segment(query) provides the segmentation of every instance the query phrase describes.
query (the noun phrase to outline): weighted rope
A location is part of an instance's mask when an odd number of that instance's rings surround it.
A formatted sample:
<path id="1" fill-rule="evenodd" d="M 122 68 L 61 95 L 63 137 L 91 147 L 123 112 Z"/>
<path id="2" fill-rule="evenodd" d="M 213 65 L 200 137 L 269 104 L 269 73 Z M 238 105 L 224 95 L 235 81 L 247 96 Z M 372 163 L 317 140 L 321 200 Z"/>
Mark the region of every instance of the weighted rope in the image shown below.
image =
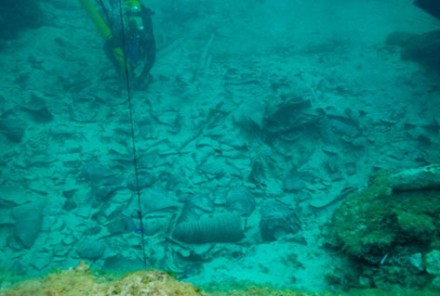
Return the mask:
<path id="1" fill-rule="evenodd" d="M 135 186 L 138 209 L 139 226 L 141 237 L 141 244 L 144 268 L 146 269 L 147 265 L 147 261 L 145 247 L 145 238 L 144 231 L 143 214 L 141 202 L 141 195 L 140 188 L 138 164 L 137 151 L 135 139 L 135 131 L 133 114 L 132 93 L 131 74 L 130 76 L 128 62 L 124 54 L 124 69 L 123 69 L 125 76 L 126 88 L 128 101 L 128 105 L 131 129 L 132 155 L 133 153 L 133 163 L 135 175 Z M 124 31 L 125 26 L 122 0 L 119 0 L 119 11 L 121 34 L 121 41 L 124 49 L 125 47 L 126 40 L 125 29 Z"/>

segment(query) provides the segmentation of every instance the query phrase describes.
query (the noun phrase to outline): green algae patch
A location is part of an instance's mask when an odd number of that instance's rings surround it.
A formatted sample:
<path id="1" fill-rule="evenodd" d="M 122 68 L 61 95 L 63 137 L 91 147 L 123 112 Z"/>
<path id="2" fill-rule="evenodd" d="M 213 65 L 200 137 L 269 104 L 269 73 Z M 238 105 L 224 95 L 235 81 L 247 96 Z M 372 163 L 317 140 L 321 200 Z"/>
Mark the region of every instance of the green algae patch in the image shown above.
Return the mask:
<path id="1" fill-rule="evenodd" d="M 365 258 L 368 254 L 368 258 L 385 255 L 398 246 L 405 246 L 410 244 L 426 246 L 428 250 L 430 245 L 438 242 L 440 225 L 440 191 L 433 189 L 411 191 L 393 192 L 389 184 L 388 175 L 384 172 L 380 172 L 371 178 L 369 186 L 362 191 L 352 195 L 336 210 L 329 226 L 328 242 L 332 245 L 340 248 L 349 255 Z"/>
<path id="2" fill-rule="evenodd" d="M 439 294 L 430 290 L 416 291 L 410 291 L 400 290 L 395 292 L 377 289 L 365 289 L 353 290 L 346 292 L 312 292 L 298 291 L 291 289 L 278 289 L 274 287 L 264 286 L 255 286 L 239 287 L 217 291 L 207 292 L 199 289 L 191 284 L 178 281 L 168 274 L 160 271 L 138 271 L 124 275 L 118 278 L 100 275 L 94 275 L 86 264 L 81 263 L 78 267 L 64 271 L 52 273 L 45 277 L 25 281 L 7 289 L 0 291 L 0 296 L 93 296 L 114 296 L 118 295 L 123 296 L 178 296 L 376 296 L 380 295 L 395 296 L 433 296 Z M 230 285 L 218 283 L 217 287 L 230 287 Z"/>
<path id="3" fill-rule="evenodd" d="M 375 287 L 386 291 L 403 290 L 421 290 L 432 287 L 436 289 L 440 286 L 436 282 L 437 277 L 426 270 L 425 257 L 428 253 L 439 248 L 440 236 L 440 190 L 436 188 L 428 188 L 405 190 L 392 190 L 390 183 L 390 176 L 385 172 L 378 172 L 371 179 L 367 188 L 348 197 L 334 213 L 332 219 L 327 228 L 326 239 L 327 244 L 350 258 L 352 266 L 356 267 L 358 280 L 351 283 L 349 287 L 371 288 Z M 431 295 L 427 292 L 419 295 Z"/>
<path id="4" fill-rule="evenodd" d="M 389 177 L 385 172 L 381 172 L 372 177 L 368 187 L 361 192 L 350 195 L 340 207 L 335 212 L 329 227 L 329 232 L 328 241 L 332 245 L 342 248 L 347 253 L 354 256 L 359 256 L 374 249 L 385 250 L 391 246 L 395 240 L 397 233 L 390 228 L 392 224 L 393 216 L 390 212 L 390 207 L 393 202 L 392 197 L 392 190 L 389 184 Z"/>

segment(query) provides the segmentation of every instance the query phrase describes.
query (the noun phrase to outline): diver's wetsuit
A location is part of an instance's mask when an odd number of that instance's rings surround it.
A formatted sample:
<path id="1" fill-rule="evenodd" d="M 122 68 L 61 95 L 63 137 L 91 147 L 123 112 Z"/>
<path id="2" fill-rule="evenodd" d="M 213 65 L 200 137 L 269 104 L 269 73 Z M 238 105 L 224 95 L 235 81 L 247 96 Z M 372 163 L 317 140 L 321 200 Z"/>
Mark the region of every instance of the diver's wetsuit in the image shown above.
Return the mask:
<path id="1" fill-rule="evenodd" d="M 136 84 L 146 84 L 151 79 L 150 75 L 150 71 L 155 61 L 156 53 L 155 39 L 154 37 L 152 19 L 153 12 L 149 9 L 141 5 L 140 16 L 142 20 L 142 29 L 137 28 L 124 19 L 124 31 L 121 30 L 120 12 L 118 7 L 115 5 L 120 5 L 113 1 L 112 10 L 110 15 L 111 23 L 111 28 L 113 35 L 105 44 L 105 50 L 108 56 L 118 70 L 124 73 L 124 69 L 120 69 L 120 65 L 116 59 L 113 50 L 116 48 L 122 48 L 130 71 L 136 80 Z"/>

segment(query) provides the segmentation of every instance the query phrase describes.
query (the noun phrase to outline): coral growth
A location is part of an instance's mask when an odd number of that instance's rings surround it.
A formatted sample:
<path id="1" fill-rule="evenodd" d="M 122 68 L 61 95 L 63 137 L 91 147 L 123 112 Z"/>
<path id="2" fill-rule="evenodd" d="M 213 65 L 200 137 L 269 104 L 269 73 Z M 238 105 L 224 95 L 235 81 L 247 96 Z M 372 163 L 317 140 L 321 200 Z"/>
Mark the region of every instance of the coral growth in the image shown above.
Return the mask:
<path id="1" fill-rule="evenodd" d="M 369 186 L 362 191 L 351 196 L 335 211 L 331 222 L 328 228 L 327 242 L 351 257 L 360 267 L 360 278 L 367 278 L 365 287 L 373 286 L 388 289 L 405 287 L 410 288 L 425 288 L 432 282 L 432 276 L 425 270 L 423 259 L 426 254 L 439 246 L 440 234 L 440 190 L 434 189 L 426 189 L 403 191 L 392 191 L 389 180 L 390 176 L 384 172 L 379 172 L 371 178 Z"/>
<path id="2" fill-rule="evenodd" d="M 53 273 L 44 278 L 29 280 L 23 282 L 14 287 L 6 289 L 0 290 L 0 296 L 26 296 L 30 295 L 37 296 L 114 296 L 118 295 L 123 296 L 140 296 L 144 295 L 153 296 L 339 296 L 343 295 L 350 296 L 376 296 L 380 295 L 395 296 L 430 296 L 439 295 L 427 290 L 417 292 L 406 291 L 401 291 L 394 293 L 377 289 L 354 290 L 347 292 L 304 292 L 292 290 L 278 289 L 267 286 L 250 286 L 246 284 L 217 283 L 214 288 L 214 292 L 207 292 L 199 289 L 188 283 L 183 283 L 176 280 L 169 275 L 165 273 L 157 271 L 139 271 L 125 275 L 121 278 L 110 278 L 109 275 L 93 275 L 87 264 L 81 263 L 78 267 L 65 271 Z"/>
<path id="3" fill-rule="evenodd" d="M 134 296 L 138 295 L 161 296 L 165 295 L 170 296 L 184 295 L 187 296 L 194 296 L 201 295 L 198 289 L 190 284 L 179 282 L 167 274 L 156 271 L 140 271 L 129 274 L 119 279 L 112 280 L 95 277 L 86 265 L 82 262 L 77 268 L 57 273 L 52 274 L 45 278 L 27 281 L 22 283 L 15 287 L 0 292 L 0 296 L 21 296 L 26 295 L 41 296 L 45 295 L 62 296 L 83 296 L 126 295 L 130 295 Z"/>

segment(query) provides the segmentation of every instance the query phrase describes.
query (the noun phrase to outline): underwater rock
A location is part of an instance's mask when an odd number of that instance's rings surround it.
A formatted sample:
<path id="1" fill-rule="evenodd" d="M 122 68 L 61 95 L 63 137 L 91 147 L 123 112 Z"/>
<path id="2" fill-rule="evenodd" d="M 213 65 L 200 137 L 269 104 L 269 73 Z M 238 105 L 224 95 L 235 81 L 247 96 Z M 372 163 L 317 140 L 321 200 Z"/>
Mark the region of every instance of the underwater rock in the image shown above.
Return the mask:
<path id="1" fill-rule="evenodd" d="M 127 181 L 127 185 L 128 189 L 134 192 L 138 191 L 136 190 L 141 190 L 152 186 L 156 180 L 155 176 L 147 171 L 143 170 L 140 170 L 138 174 L 138 180 L 137 179 L 136 181 L 136 175 L 133 173 L 128 176 Z M 137 181 L 140 183 L 138 184 L 137 185 Z M 139 188 L 136 187 L 138 186 Z"/>
<path id="2" fill-rule="evenodd" d="M 128 272 L 138 270 L 143 270 L 144 266 L 142 261 L 120 255 L 116 255 L 105 259 L 104 265 L 103 266 L 103 270 L 108 271 L 124 272 Z"/>
<path id="3" fill-rule="evenodd" d="M 404 32 L 400 31 L 396 31 L 389 34 L 386 39 L 386 45 L 393 46 L 403 46 L 408 43 L 411 42 L 409 41 L 417 35 L 413 33 Z"/>
<path id="4" fill-rule="evenodd" d="M 0 118 L 0 133 L 4 135 L 7 139 L 15 143 L 19 143 L 22 139 L 24 135 L 26 127 L 26 123 L 22 120 L 17 118 L 8 117 L 6 118 Z"/>
<path id="5" fill-rule="evenodd" d="M 294 174 L 292 174 L 287 176 L 283 179 L 283 190 L 286 192 L 292 193 L 300 191 L 305 188 L 306 188 L 307 183 L 303 180 L 300 178 L 302 177 Z"/>
<path id="6" fill-rule="evenodd" d="M 386 44 L 392 46 L 399 46 L 401 49 L 401 59 L 415 62 L 431 70 L 438 72 L 440 71 L 440 55 L 436 54 L 440 51 L 440 31 L 438 30 L 433 31 L 421 34 L 415 34 L 403 32 L 393 32 L 387 37 Z"/>
<path id="7" fill-rule="evenodd" d="M 43 98 L 39 95 L 34 93 L 35 94 L 32 94 L 30 99 L 24 104 L 26 105 L 21 106 L 22 110 L 23 110 L 30 114 L 33 120 L 36 122 L 44 123 L 49 122 L 53 120 L 53 116 L 51 112 L 49 110 Z"/>
<path id="8" fill-rule="evenodd" d="M 440 233 L 438 229 L 438 218 L 440 214 L 440 188 L 433 189 L 425 188 L 406 190 L 391 190 L 393 176 L 380 170 L 374 174 L 370 180 L 368 187 L 361 191 L 351 194 L 350 198 L 346 198 L 339 208 L 334 211 L 332 219 L 326 231 L 327 243 L 346 254 L 358 264 L 359 269 L 372 280 L 372 285 L 381 288 L 413 287 L 420 288 L 427 287 L 433 278 L 428 273 L 424 271 L 423 254 L 428 246 L 436 246 L 440 238 Z M 409 180 L 415 180 L 411 177 L 420 176 L 411 172 L 421 172 L 418 168 L 403 176 L 410 176 Z M 397 184 L 408 184 L 397 177 Z M 434 263 L 430 272 L 437 272 Z"/>
<path id="9" fill-rule="evenodd" d="M 198 168 L 199 172 L 208 178 L 215 178 L 217 179 L 222 177 L 226 172 L 226 164 L 223 162 L 219 160 L 215 159 L 211 159 L 199 166 Z"/>
<path id="10" fill-rule="evenodd" d="M 135 227 L 133 220 L 127 217 L 123 216 L 122 217 L 118 217 L 106 224 L 107 229 L 111 234 L 115 235 L 124 233 L 131 232 Z"/>
<path id="11" fill-rule="evenodd" d="M 416 270 L 420 272 L 424 271 L 424 264 L 425 266 L 423 255 L 421 252 L 417 252 L 408 256 L 408 261 Z"/>
<path id="12" fill-rule="evenodd" d="M 95 239 L 91 238 L 87 238 L 81 242 L 77 247 L 76 252 L 80 258 L 85 259 L 91 260 L 93 261 L 98 259 L 101 258 L 104 253 L 106 247 L 104 243 Z"/>
<path id="13" fill-rule="evenodd" d="M 107 167 L 103 165 L 97 161 L 91 161 L 87 162 L 82 166 L 80 174 L 82 178 L 84 178 L 86 181 L 92 183 L 90 184 L 95 184 L 111 177 L 114 176 L 114 172 Z"/>
<path id="14" fill-rule="evenodd" d="M 69 110 L 70 116 L 72 120 L 78 122 L 87 123 L 96 121 L 99 114 L 102 109 L 103 104 L 100 100 L 94 97 L 87 97 L 83 98 L 78 98 L 69 106 Z"/>
<path id="15" fill-rule="evenodd" d="M 236 242 L 244 238 L 244 232 L 240 216 L 234 213 L 223 213 L 211 216 L 209 215 L 204 215 L 195 220 L 178 223 L 175 227 L 173 233 L 173 237 L 178 240 L 187 243 L 201 244 L 206 243 Z"/>
<path id="16" fill-rule="evenodd" d="M 176 211 L 176 210 L 180 205 L 174 198 L 174 196 L 166 190 L 160 189 L 148 189 L 141 192 L 142 207 L 145 213 L 160 212 Z"/>
<path id="17" fill-rule="evenodd" d="M 39 5 L 39 0 L 36 1 L 26 0 L 15 1 L 11 0 L 4 0 L 0 2 L 0 40 L 2 41 L 18 37 L 20 33 L 30 28 L 36 28 L 42 25 L 44 21 L 42 10 Z M 0 49 L 2 49 L 2 43 L 0 43 Z"/>
<path id="18" fill-rule="evenodd" d="M 143 217 L 143 231 L 145 235 L 153 235 L 159 232 L 161 232 L 168 231 L 170 224 L 171 217 L 166 215 L 160 216 L 156 215 L 152 217 Z"/>
<path id="19" fill-rule="evenodd" d="M 332 131 L 339 135 L 344 136 L 348 138 L 354 138 L 360 135 L 360 130 L 356 122 L 350 118 L 341 116 L 331 116 L 330 118 Z"/>
<path id="20" fill-rule="evenodd" d="M 138 159 L 138 167 L 141 169 L 154 169 L 160 167 L 165 167 L 171 165 L 169 158 L 165 157 L 159 157 L 160 153 L 159 150 L 153 150 L 144 154 L 140 153 L 140 155 Z M 130 155 L 130 161 L 132 161 L 132 157 Z"/>
<path id="21" fill-rule="evenodd" d="M 116 195 L 118 191 L 122 187 L 114 186 L 102 186 L 98 187 L 93 187 L 89 194 L 91 200 L 93 200 L 92 205 L 93 207 L 97 207 L 103 203 L 107 202 Z"/>
<path id="22" fill-rule="evenodd" d="M 179 223 L 184 222 L 196 220 L 201 216 L 207 213 L 213 213 L 216 208 L 216 201 L 212 199 L 209 195 L 188 193 L 179 195 L 179 201 L 183 202 L 183 206 L 178 217 Z"/>
<path id="23" fill-rule="evenodd" d="M 226 196 L 225 205 L 229 210 L 234 211 L 239 214 L 244 216 L 248 216 L 254 211 L 256 203 L 253 195 L 249 189 L 244 186 L 239 186 L 232 189 Z"/>
<path id="24" fill-rule="evenodd" d="M 431 283 L 432 286 L 437 289 L 440 290 L 440 250 L 435 249 L 428 253 L 425 257 L 425 262 L 426 270 L 429 274 L 434 276 L 434 278 Z"/>
<path id="25" fill-rule="evenodd" d="M 368 144 L 368 139 L 365 137 L 361 135 L 359 135 L 352 138 L 347 136 L 343 136 L 342 135 L 341 140 L 349 144 L 354 148 L 362 148 L 367 146 Z"/>
<path id="26" fill-rule="evenodd" d="M 239 107 L 234 116 L 234 121 L 245 131 L 250 134 L 254 134 L 259 132 L 263 126 L 264 115 L 266 106 L 261 100 L 256 100 L 252 99 L 244 103 Z"/>
<path id="27" fill-rule="evenodd" d="M 12 214 L 15 219 L 14 235 L 21 244 L 26 248 L 30 248 L 34 243 L 40 232 L 42 226 L 44 214 L 43 215 L 44 206 L 43 201 L 35 201 L 22 205 L 18 206 L 12 209 Z"/>
<path id="28" fill-rule="evenodd" d="M 433 164 L 424 167 L 409 169 L 397 173 L 390 176 L 390 184 L 391 188 L 395 191 L 418 190 L 440 188 L 440 165 Z"/>
<path id="29" fill-rule="evenodd" d="M 0 203 L 0 228 L 4 226 L 13 225 L 14 225 L 14 220 L 12 217 L 11 211 L 8 209 L 4 209 Z"/>
<path id="30" fill-rule="evenodd" d="M 412 2 L 414 3 L 413 4 L 422 9 L 426 12 L 430 14 L 438 19 L 440 19 L 440 4 L 438 1 L 432 0 L 416 0 Z"/>
<path id="31" fill-rule="evenodd" d="M 331 245 L 335 245 L 339 247 L 344 248 L 344 252 L 354 256 L 366 256 L 370 250 L 380 250 L 381 256 L 388 251 L 393 242 L 396 238 L 397 227 L 392 225 L 383 226 L 381 221 L 387 221 L 388 216 L 394 215 L 391 211 L 391 205 L 388 205 L 384 202 L 393 203 L 394 199 L 390 198 L 392 192 L 389 186 L 389 178 L 388 174 L 381 172 L 372 177 L 368 187 L 362 191 L 352 195 L 350 198 L 344 200 L 340 207 L 333 214 L 332 221 L 329 225 L 329 235 L 328 240 Z M 381 258 L 372 259 L 375 264 L 381 260 Z M 369 228 L 366 227 L 366 223 L 369 223 Z"/>
<path id="32" fill-rule="evenodd" d="M 261 217 L 259 225 L 262 238 L 266 241 L 274 241 L 288 234 L 293 234 L 297 232 L 301 229 L 301 224 L 295 212 L 290 207 L 283 203 L 277 200 L 266 200 L 261 203 L 260 213 Z"/>
<path id="33" fill-rule="evenodd" d="M 353 162 L 349 161 L 351 162 L 346 162 L 344 165 L 346 174 L 349 176 L 354 176 L 357 172 L 357 166 L 356 162 Z"/>
<path id="34" fill-rule="evenodd" d="M 333 194 L 329 193 L 322 196 L 314 199 L 309 202 L 309 205 L 314 208 L 324 208 L 344 199 L 351 194 L 357 191 L 356 187 L 348 186 L 344 187 L 343 187 L 341 191 L 337 194 Z"/>
<path id="35" fill-rule="evenodd" d="M 91 271 L 88 265 L 82 262 L 76 267 L 63 271 L 56 271 L 46 277 L 24 281 L 17 285 L 2 285 L 1 296 L 13 296 L 46 295 L 69 296 L 77 295 L 84 296 L 113 295 L 126 295 L 139 296 L 143 295 L 154 296 L 175 296 L 179 295 L 184 296 L 195 296 L 208 295 L 199 289 L 188 283 L 179 282 L 173 278 L 167 273 L 151 270 L 147 271 L 134 260 L 127 259 L 125 262 L 116 257 L 116 259 L 108 264 L 109 267 L 117 267 L 116 264 L 121 263 L 122 268 L 118 268 L 118 274 L 122 271 L 132 270 L 132 267 L 136 267 L 139 271 L 126 274 L 120 277 L 109 279 L 108 274 L 104 274 Z"/>
<path id="36" fill-rule="evenodd" d="M 433 275 L 440 276 L 440 250 L 432 250 L 432 251 L 427 254 L 426 254 L 425 258 L 426 270 L 429 274 Z"/>
<path id="37" fill-rule="evenodd" d="M 308 130 L 309 135 L 314 129 L 309 128 L 317 124 L 321 118 L 321 116 L 311 109 L 311 100 L 300 98 L 293 96 L 273 106 L 269 106 L 264 118 L 262 131 L 264 140 L 270 142 L 276 138 L 288 142 L 295 142 L 304 132 L 304 130 Z"/>
<path id="38" fill-rule="evenodd" d="M 4 181 L 0 186 L 0 207 L 12 207 L 28 203 L 33 201 L 34 199 L 40 197 L 35 194 L 29 194 L 27 188 L 22 187 L 22 185 L 9 181 Z"/>
<path id="39" fill-rule="evenodd" d="M 36 256 L 33 259 L 31 263 L 32 266 L 39 271 L 41 271 L 45 268 L 52 262 L 52 257 L 53 259 L 51 252 L 50 254 L 45 252 L 46 253 L 40 253 Z"/>
<path id="40" fill-rule="evenodd" d="M 67 198 L 63 205 L 62 209 L 65 211 L 70 211 L 74 210 L 78 206 L 76 202 L 73 199 L 69 198 L 68 200 Z"/>

